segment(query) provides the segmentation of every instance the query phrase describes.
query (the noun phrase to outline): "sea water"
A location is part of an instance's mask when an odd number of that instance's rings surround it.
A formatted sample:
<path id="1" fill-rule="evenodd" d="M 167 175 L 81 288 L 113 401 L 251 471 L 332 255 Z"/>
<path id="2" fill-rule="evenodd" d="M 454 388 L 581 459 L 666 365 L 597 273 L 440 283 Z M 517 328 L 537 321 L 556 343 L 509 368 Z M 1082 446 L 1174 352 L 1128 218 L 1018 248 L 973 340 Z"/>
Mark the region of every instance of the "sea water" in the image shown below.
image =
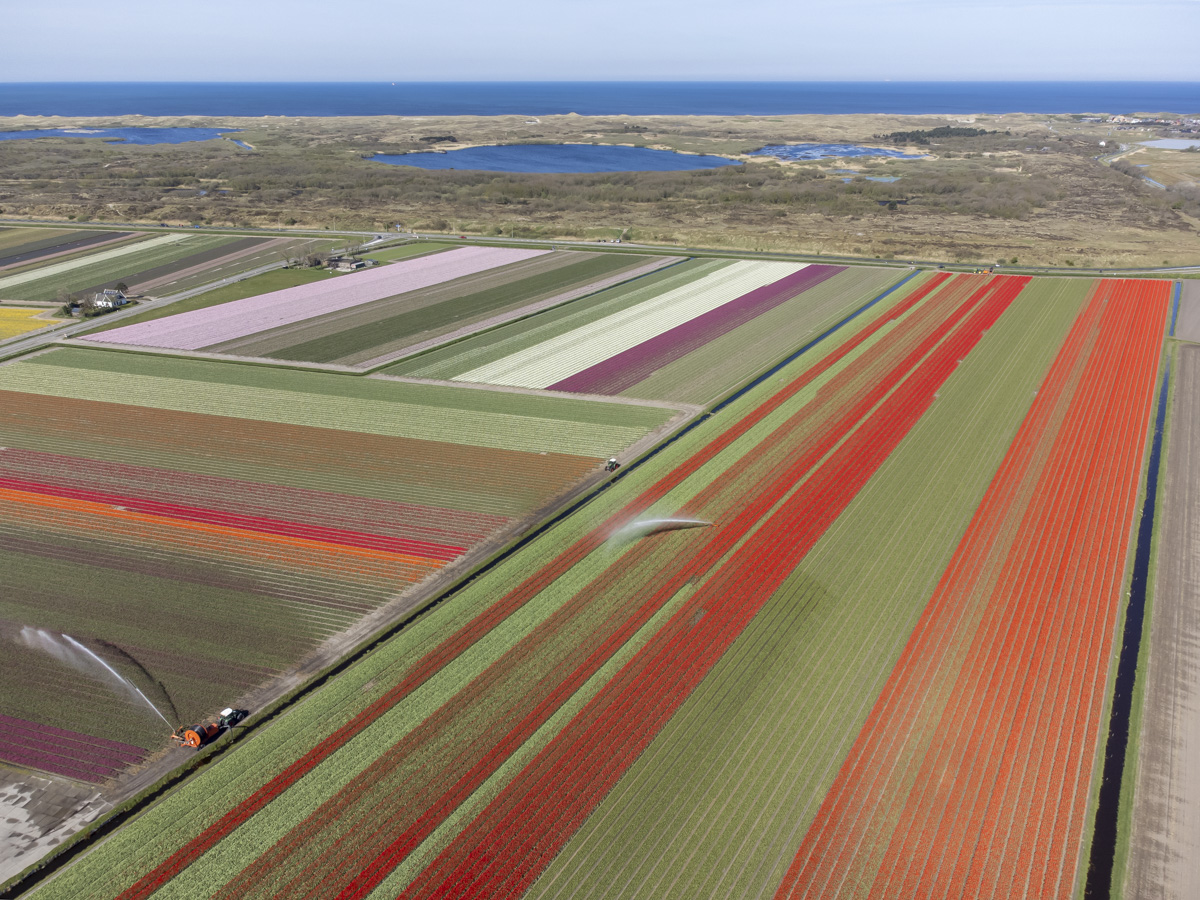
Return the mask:
<path id="1" fill-rule="evenodd" d="M 1108 113 L 1169 112 L 1200 115 L 1200 82 L 490 82 L 246 83 L 0 83 L 0 116 L 31 115 L 88 116 L 361 116 L 546 115 L 576 113 L 582 115 L 738 115 L 837 114 Z"/>

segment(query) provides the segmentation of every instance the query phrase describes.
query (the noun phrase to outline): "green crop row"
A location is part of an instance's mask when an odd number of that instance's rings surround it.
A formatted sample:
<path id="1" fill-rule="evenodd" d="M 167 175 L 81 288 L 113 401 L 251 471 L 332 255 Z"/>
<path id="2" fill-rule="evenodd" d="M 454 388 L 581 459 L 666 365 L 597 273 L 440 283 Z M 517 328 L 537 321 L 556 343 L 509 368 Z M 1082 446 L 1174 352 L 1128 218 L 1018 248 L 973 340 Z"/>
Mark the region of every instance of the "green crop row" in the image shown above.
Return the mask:
<path id="1" fill-rule="evenodd" d="M 113 239 L 101 246 L 91 245 L 73 248 L 49 258 L 43 257 L 24 261 L 0 273 L 0 280 L 16 274 L 20 283 L 27 284 L 36 280 L 44 274 L 50 275 L 61 271 L 60 264 L 72 264 L 76 261 L 95 255 L 107 254 L 111 251 L 123 251 L 134 252 L 145 251 L 149 246 L 151 236 L 145 233 L 129 232 L 122 233 L 112 232 L 109 236 Z M 32 248 L 19 246 L 12 248 L 14 252 Z M 12 295 L 12 288 L 4 288 L 5 295 Z M 46 247 L 45 241 L 37 241 L 37 245 Z M 79 232 L 76 237 L 83 236 Z"/>
<path id="2" fill-rule="evenodd" d="M 10 252 L 22 252 L 26 249 L 34 249 L 40 247 L 45 247 L 67 242 L 77 237 L 81 237 L 87 233 L 70 230 L 49 230 L 38 228 L 16 227 L 0 227 L 0 251 L 20 246 L 21 250 L 14 250 Z"/>
<path id="3" fill-rule="evenodd" d="M 939 391 L 938 399 L 660 735 L 537 883 L 531 896 L 568 896 L 586 886 L 588 896 L 683 896 L 769 893 L 780 879 L 1007 448 L 1090 285 L 1066 283 L 1037 284 L 1024 292 Z"/>
<path id="4" fill-rule="evenodd" d="M 48 250 L 81 239 L 101 234 L 102 232 L 79 230 L 57 230 L 38 228 L 2 228 L 0 234 L 0 256 L 9 256 L 41 250 Z"/>
<path id="5" fill-rule="evenodd" d="M 371 259 L 380 262 L 390 262 L 402 259 L 413 258 L 443 251 L 457 246 L 449 243 L 427 242 L 421 241 L 404 244 L 398 246 L 364 254 L 365 258 Z"/>
<path id="6" fill-rule="evenodd" d="M 256 388 L 384 403 L 403 403 L 468 412 L 490 412 L 602 425 L 625 425 L 652 429 L 665 421 L 663 409 L 502 391 L 468 389 L 319 372 L 149 354 L 126 353 L 70 347 L 62 348 L 29 359 L 27 365 L 45 365 L 103 373 L 180 379 L 204 385 Z"/>
<path id="7" fill-rule="evenodd" d="M 385 401 L 363 399 L 227 384 L 219 392 L 207 390 L 188 379 L 94 371 L 86 378 L 76 377 L 75 370 L 41 362 L 37 364 L 17 363 L 0 370 L 0 389 L 84 400 L 119 403 L 150 408 L 254 420 L 479 447 L 530 452 L 550 452 L 603 458 L 639 440 L 649 429 L 645 426 L 584 422 L 505 411 L 523 406 L 521 394 L 499 397 L 489 411 L 440 406 L 426 402 L 419 385 L 377 382 L 391 396 Z M 672 413 L 668 410 L 624 406 L 632 418 L 663 424 Z"/>

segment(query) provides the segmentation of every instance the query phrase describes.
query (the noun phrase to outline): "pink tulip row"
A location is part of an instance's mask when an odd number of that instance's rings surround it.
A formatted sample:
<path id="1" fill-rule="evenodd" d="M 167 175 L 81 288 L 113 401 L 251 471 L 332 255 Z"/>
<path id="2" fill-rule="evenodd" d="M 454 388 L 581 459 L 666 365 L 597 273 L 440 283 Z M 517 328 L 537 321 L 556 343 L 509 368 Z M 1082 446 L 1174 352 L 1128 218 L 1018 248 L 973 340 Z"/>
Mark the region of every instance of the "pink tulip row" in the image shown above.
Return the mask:
<path id="1" fill-rule="evenodd" d="M 227 303 L 114 329 L 85 337 L 90 341 L 191 350 L 206 348 L 271 329 L 428 287 L 541 255 L 550 251 L 470 246 L 386 265 L 333 279 L 301 285 Z"/>

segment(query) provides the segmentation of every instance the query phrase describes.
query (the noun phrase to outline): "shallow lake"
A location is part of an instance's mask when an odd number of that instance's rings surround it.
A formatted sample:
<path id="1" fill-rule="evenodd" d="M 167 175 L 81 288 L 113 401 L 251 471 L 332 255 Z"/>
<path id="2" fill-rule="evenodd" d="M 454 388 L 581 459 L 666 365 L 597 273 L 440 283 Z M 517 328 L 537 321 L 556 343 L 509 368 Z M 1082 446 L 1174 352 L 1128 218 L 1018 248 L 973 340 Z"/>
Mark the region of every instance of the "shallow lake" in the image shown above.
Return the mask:
<path id="1" fill-rule="evenodd" d="M 48 129 L 0 132 L 0 140 L 14 140 L 59 137 L 97 138 L 105 141 L 144 145 L 159 144 L 176 144 L 211 140 L 226 134 L 236 133 L 237 129 L 219 129 L 180 127 L 176 128 L 154 127 L 127 127 L 103 129 Z"/>
<path id="2" fill-rule="evenodd" d="M 901 151 L 881 148 L 865 147 L 849 144 L 783 144 L 765 146 L 747 155 L 756 156 L 770 156 L 786 160 L 811 160 L 831 158 L 878 157 L 901 159 L 920 159 L 925 157 L 921 154 L 906 154 Z"/>
<path id="3" fill-rule="evenodd" d="M 641 171 L 678 171 L 708 169 L 740 164 L 735 161 L 716 156 L 680 154 L 675 152 L 624 146 L 562 144 L 549 145 L 528 144 L 524 145 L 485 146 L 438 152 L 421 152 L 397 155 L 379 154 L 372 159 L 388 164 L 442 170 L 452 169 L 514 173 L 591 173 Z"/>
<path id="4" fill-rule="evenodd" d="M 1200 148 L 1200 140 L 1178 139 L 1160 139 L 1142 142 L 1142 146 L 1159 149 L 1178 150 L 1187 150 L 1195 148 Z"/>

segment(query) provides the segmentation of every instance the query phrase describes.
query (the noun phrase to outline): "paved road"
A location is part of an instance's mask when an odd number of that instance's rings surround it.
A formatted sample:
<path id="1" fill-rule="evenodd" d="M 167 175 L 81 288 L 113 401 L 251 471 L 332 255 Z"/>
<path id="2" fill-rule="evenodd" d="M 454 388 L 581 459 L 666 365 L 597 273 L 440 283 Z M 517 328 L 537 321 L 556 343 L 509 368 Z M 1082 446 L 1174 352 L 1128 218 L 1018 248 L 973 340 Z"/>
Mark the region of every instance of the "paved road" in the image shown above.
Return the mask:
<path id="1" fill-rule="evenodd" d="M 40 225 L 97 229 L 159 231 L 282 236 L 364 237 L 364 246 L 379 245 L 373 248 L 416 240 L 502 245 L 507 244 L 628 252 L 632 251 L 737 258 L 751 258 L 904 268 L 913 265 L 924 268 L 933 268 L 943 263 L 935 260 L 885 260 L 847 256 L 835 256 L 658 245 L 623 242 L 619 245 L 605 242 L 471 236 L 461 237 L 457 234 L 365 231 L 332 231 L 311 229 L 225 228 L 207 226 L 199 229 L 181 228 L 161 228 L 143 223 L 67 223 L 48 220 L 0 219 L 0 225 L 17 226 Z M 1155 274 L 1200 274 L 1200 264 L 1189 266 L 1106 269 L 1102 270 L 1031 266 L 1001 267 L 1006 274 L 1099 274 L 1112 275 Z M 970 271 L 986 262 L 964 265 L 945 265 L 948 271 Z"/>
<path id="2" fill-rule="evenodd" d="M 596 241 L 574 241 L 542 239 L 493 237 L 466 237 L 434 233 L 414 233 L 406 236 L 419 241 L 478 243 L 493 245 L 547 246 L 552 248 L 604 250 L 611 252 L 636 252 L 678 255 L 810 262 L 843 265 L 867 265 L 890 268 L 935 268 L 941 265 L 948 271 L 973 271 L 986 263 L 964 264 L 945 264 L 935 261 L 908 259 L 884 260 L 846 256 L 813 255 L 797 253 L 733 250 L 657 245 L 623 242 L 619 245 Z M 992 266 L 996 272 L 1002 274 L 1047 274 L 1096 276 L 1200 274 L 1200 264 L 1188 266 L 1118 268 L 1068 268 L 1045 266 Z"/>

